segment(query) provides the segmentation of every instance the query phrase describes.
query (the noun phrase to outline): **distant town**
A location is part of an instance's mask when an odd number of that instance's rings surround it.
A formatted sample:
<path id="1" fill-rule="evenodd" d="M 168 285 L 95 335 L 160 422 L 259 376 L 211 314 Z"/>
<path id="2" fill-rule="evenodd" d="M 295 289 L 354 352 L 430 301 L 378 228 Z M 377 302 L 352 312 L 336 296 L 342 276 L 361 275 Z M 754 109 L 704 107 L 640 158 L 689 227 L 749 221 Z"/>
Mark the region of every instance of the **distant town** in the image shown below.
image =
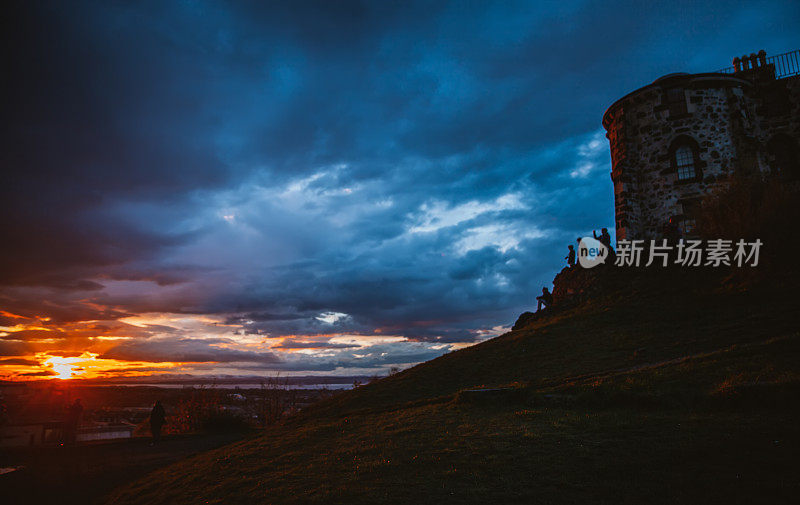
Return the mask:
<path id="1" fill-rule="evenodd" d="M 295 377 L 230 377 L 210 379 L 176 377 L 157 383 L 153 378 L 112 380 L 0 382 L 0 447 L 58 446 L 65 443 L 64 424 L 72 404 L 78 399 L 83 409 L 75 437 L 77 443 L 148 436 L 147 421 L 155 401 L 162 401 L 167 411 L 166 433 L 176 434 L 202 431 L 212 416 L 249 427 L 265 426 L 320 399 L 333 395 L 337 391 L 356 387 L 373 379 L 365 376 L 299 376 Z"/>

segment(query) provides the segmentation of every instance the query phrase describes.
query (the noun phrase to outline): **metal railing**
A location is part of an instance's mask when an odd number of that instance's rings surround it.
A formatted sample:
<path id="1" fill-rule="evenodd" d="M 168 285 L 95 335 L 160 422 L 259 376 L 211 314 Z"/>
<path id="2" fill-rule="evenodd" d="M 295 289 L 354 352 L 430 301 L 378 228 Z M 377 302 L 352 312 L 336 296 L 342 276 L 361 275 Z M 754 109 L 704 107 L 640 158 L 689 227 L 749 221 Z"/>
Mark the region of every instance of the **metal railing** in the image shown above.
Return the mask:
<path id="1" fill-rule="evenodd" d="M 771 63 L 775 65 L 776 78 L 786 77 L 800 74 L 800 50 L 796 50 L 790 52 L 767 58 L 767 64 Z"/>
<path id="2" fill-rule="evenodd" d="M 776 79 L 792 76 L 800 74 L 800 50 L 795 50 L 789 52 L 773 56 L 766 58 L 766 65 L 774 65 Z M 722 73 L 731 74 L 736 73 L 736 69 L 733 65 L 716 71 L 713 73 Z M 753 69 L 744 69 L 739 72 L 745 72 Z"/>
<path id="3" fill-rule="evenodd" d="M 714 71 L 713 73 L 720 73 L 731 74 L 735 73 L 735 67 L 731 66 L 729 67 L 725 67 L 725 68 Z"/>

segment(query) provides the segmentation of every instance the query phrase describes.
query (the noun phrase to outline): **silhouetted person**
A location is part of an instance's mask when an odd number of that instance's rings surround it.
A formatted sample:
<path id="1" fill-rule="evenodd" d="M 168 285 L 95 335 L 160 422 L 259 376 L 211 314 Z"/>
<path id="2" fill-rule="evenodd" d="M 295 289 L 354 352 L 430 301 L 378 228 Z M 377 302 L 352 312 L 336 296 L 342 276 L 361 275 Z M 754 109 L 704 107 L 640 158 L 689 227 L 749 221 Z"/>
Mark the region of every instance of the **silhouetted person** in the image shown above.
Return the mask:
<path id="1" fill-rule="evenodd" d="M 551 306 L 553 302 L 553 298 L 547 287 L 542 288 L 542 294 L 536 298 L 538 302 L 537 311 L 539 311 L 546 307 Z"/>
<path id="2" fill-rule="evenodd" d="M 68 408 L 66 418 L 64 425 L 64 437 L 66 445 L 74 445 L 77 440 L 77 432 L 82 416 L 83 411 L 84 409 L 80 399 L 76 399 L 74 403 Z"/>
<path id="3" fill-rule="evenodd" d="M 607 228 L 602 228 L 599 238 L 593 229 L 593 237 L 607 247 L 610 263 L 613 264 L 615 260 L 615 252 L 611 244 L 611 238 Z"/>
<path id="4" fill-rule="evenodd" d="M 565 258 L 567 261 L 569 266 L 571 267 L 575 265 L 576 261 L 576 254 L 573 245 L 568 245 L 569 252 L 567 256 Z"/>
<path id="5" fill-rule="evenodd" d="M 593 235 L 595 239 L 599 241 L 604 245 L 609 248 L 611 248 L 611 238 L 608 232 L 607 228 L 602 228 L 599 238 L 593 229 Z"/>
<path id="6" fill-rule="evenodd" d="M 159 401 L 156 401 L 150 415 L 150 424 L 153 440 L 152 445 L 160 441 L 161 431 L 162 428 L 165 423 L 165 419 L 166 415 L 163 407 Z"/>

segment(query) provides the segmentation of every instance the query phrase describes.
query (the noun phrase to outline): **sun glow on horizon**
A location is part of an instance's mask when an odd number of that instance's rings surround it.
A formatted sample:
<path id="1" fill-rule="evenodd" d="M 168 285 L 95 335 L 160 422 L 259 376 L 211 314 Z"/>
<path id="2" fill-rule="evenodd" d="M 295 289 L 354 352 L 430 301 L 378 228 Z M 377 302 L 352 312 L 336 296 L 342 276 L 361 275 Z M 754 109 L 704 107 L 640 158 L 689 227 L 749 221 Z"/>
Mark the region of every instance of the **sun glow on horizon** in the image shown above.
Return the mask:
<path id="1" fill-rule="evenodd" d="M 146 313 L 108 321 L 90 320 L 51 325 L 43 324 L 38 317 L 10 328 L 0 327 L 0 332 L 11 329 L 10 337 L 27 344 L 31 351 L 0 360 L 0 379 L 12 381 L 88 381 L 151 376 L 155 378 L 172 374 L 193 375 L 246 375 L 259 374 L 273 366 L 277 370 L 307 366 L 313 371 L 321 363 L 333 371 L 345 368 L 372 370 L 374 365 L 366 366 L 362 364 L 372 360 L 384 362 L 391 352 L 397 351 L 404 365 L 419 361 L 420 352 L 429 353 L 432 357 L 453 347 L 452 343 L 421 343 L 397 333 L 398 328 L 384 327 L 369 333 L 345 332 L 270 335 L 250 330 L 249 325 L 229 316 L 175 313 Z M 320 312 L 315 318 L 319 329 L 327 327 L 336 328 L 337 323 L 350 317 L 346 312 Z M 434 321 L 420 321 L 419 325 L 431 325 Z M 412 353 L 414 359 L 408 360 L 404 353 Z M 163 361 L 172 358 L 187 361 Z"/>
<path id="2" fill-rule="evenodd" d="M 145 375 L 156 375 L 162 372 L 174 371 L 183 368 L 183 364 L 175 362 L 143 362 L 98 358 L 99 354 L 92 352 L 86 351 L 77 356 L 50 355 L 45 353 L 37 353 L 36 358 L 41 361 L 36 369 L 52 372 L 52 374 L 40 377 L 46 379 L 72 380 L 106 378 L 114 376 L 119 377 L 127 377 Z M 145 370 L 140 370 L 143 366 Z"/>
<path id="3" fill-rule="evenodd" d="M 44 361 L 43 364 L 51 368 L 56 374 L 54 378 L 62 379 L 64 380 L 73 378 L 76 374 L 77 363 L 85 359 L 92 359 L 98 355 L 96 354 L 93 355 L 87 352 L 78 357 L 71 357 L 53 356 Z M 83 355 L 89 355 L 86 357 Z"/>

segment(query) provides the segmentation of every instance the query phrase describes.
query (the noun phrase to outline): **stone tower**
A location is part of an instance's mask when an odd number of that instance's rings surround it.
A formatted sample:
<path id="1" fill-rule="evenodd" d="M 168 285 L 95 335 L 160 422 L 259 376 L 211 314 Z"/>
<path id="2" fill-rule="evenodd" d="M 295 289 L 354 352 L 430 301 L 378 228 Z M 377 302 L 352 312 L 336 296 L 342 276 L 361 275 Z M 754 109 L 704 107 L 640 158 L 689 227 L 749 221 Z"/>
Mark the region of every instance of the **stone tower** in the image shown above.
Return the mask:
<path id="1" fill-rule="evenodd" d="M 768 58 L 763 50 L 757 54 L 734 58 L 734 67 L 711 73 L 666 75 L 616 101 L 603 115 L 603 125 L 610 143 L 615 200 L 616 231 L 617 239 L 648 239 L 661 237 L 666 224 L 672 220 L 684 235 L 692 235 L 695 210 L 703 196 L 737 172 L 757 171 L 773 173 L 790 180 L 800 179 L 798 148 L 800 138 L 800 50 Z"/>

